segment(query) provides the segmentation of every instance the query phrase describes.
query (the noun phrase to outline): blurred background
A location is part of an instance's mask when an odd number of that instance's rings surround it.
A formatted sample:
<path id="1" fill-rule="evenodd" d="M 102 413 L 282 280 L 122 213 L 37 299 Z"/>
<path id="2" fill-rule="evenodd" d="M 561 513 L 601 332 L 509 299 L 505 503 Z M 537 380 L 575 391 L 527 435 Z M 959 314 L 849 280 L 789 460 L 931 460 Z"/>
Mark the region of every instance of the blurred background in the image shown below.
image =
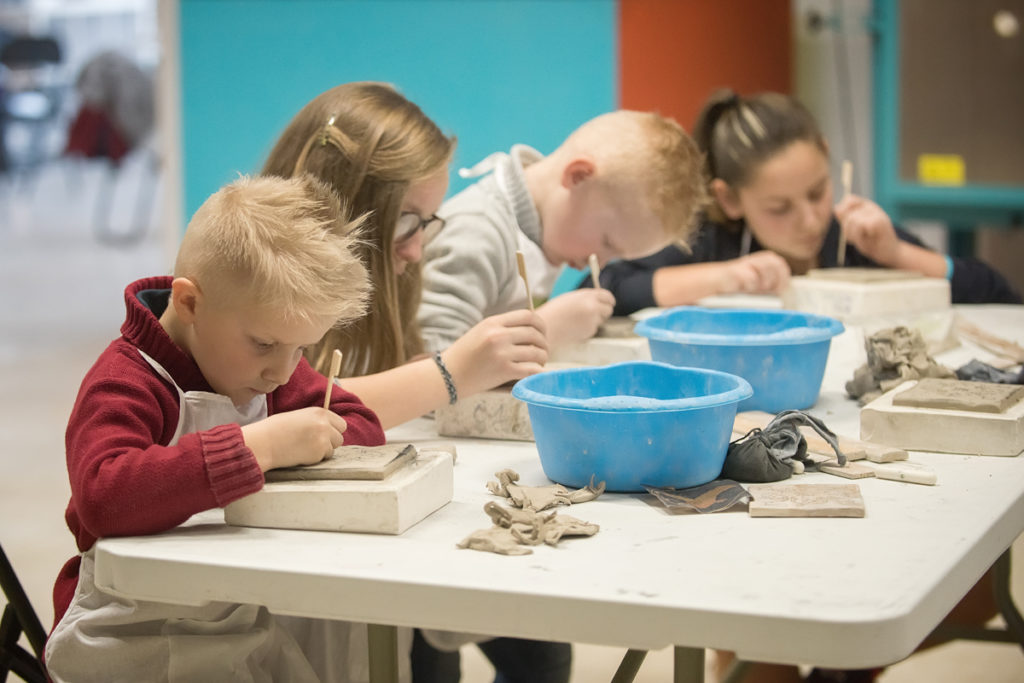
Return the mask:
<path id="1" fill-rule="evenodd" d="M 1024 291 L 1024 134 L 1024 0 L 371 0 L 0 0 L 0 379 L 0 539 L 47 627 L 52 616 L 49 594 L 58 567 L 75 552 L 61 515 L 69 494 L 63 459 L 63 430 L 81 377 L 122 323 L 122 288 L 137 277 L 168 273 L 186 220 L 208 195 L 240 173 L 255 173 L 286 122 L 314 95 L 344 81 L 377 80 L 392 82 L 459 142 L 450 193 L 467 184 L 455 171 L 520 141 L 547 153 L 582 121 L 614 108 L 656 110 L 690 129 L 703 100 L 720 86 L 748 95 L 769 89 L 795 94 L 819 117 L 830 145 L 835 178 L 844 158 L 854 162 L 854 191 L 875 198 L 893 217 L 939 251 L 983 257 Z M 1021 650 L 1008 645 L 954 643 L 887 670 L 883 681 L 944 680 L 1024 680 Z M 619 652 L 587 647 L 575 680 L 609 679 Z M 650 657 L 637 680 L 667 680 L 671 652 Z M 466 681 L 487 681 L 486 664 L 468 657 Z"/>

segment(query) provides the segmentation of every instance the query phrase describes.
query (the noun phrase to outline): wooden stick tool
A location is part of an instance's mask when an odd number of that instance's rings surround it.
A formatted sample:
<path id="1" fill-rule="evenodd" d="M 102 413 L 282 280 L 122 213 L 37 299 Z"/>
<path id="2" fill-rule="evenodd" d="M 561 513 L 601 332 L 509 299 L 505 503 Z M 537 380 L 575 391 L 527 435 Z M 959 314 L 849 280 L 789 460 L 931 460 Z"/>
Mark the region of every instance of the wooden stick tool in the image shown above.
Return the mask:
<path id="1" fill-rule="evenodd" d="M 848 160 L 844 160 L 841 169 L 841 180 L 844 199 L 850 195 L 852 191 L 853 169 L 852 162 Z M 846 239 L 845 229 L 840 223 L 839 238 L 837 256 L 837 265 L 841 267 L 845 265 Z"/>
<path id="2" fill-rule="evenodd" d="M 589 265 L 594 289 L 601 289 L 599 278 L 600 272 L 600 268 L 597 255 L 592 253 L 589 257 Z"/>
<path id="3" fill-rule="evenodd" d="M 527 275 L 523 251 L 517 251 L 516 254 L 519 274 L 523 281 L 526 289 L 527 301 L 528 308 L 532 311 L 535 309 L 531 291 Z"/>
<path id="4" fill-rule="evenodd" d="M 334 382 L 340 371 L 342 359 L 342 351 L 335 349 L 332 356 L 331 364 L 325 394 L 323 406 L 325 410 L 329 408 Z"/>

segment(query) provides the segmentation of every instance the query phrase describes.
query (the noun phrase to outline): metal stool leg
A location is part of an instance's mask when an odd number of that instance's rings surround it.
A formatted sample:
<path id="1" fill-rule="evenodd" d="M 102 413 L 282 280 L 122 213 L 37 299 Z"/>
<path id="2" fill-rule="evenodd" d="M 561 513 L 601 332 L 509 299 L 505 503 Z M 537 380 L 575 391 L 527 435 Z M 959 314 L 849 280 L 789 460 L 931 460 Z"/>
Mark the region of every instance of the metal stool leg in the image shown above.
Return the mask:
<path id="1" fill-rule="evenodd" d="M 612 680 L 612 683 L 632 683 L 644 660 L 648 651 L 629 649 L 625 655 Z"/>

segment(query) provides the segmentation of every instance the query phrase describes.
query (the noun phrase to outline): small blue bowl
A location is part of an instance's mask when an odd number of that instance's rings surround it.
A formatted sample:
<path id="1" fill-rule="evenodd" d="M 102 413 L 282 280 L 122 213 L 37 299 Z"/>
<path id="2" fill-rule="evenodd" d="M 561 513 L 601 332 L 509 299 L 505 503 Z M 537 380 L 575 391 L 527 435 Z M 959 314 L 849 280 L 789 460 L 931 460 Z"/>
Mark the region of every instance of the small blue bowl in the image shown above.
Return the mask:
<path id="1" fill-rule="evenodd" d="M 728 446 L 738 403 L 752 394 L 751 386 L 738 376 L 710 370 L 678 367 L 662 363 L 639 361 L 606 366 L 551 370 L 520 380 L 512 389 L 513 396 L 526 402 L 543 470 L 550 480 L 572 487 L 584 487 L 592 480 L 605 482 L 607 490 L 626 492 L 644 491 L 644 485 L 684 488 L 706 483 L 720 474 Z"/>
<path id="2" fill-rule="evenodd" d="M 817 402 L 832 337 L 844 331 L 842 323 L 835 319 L 819 315 L 785 310 L 761 309 L 712 309 L 697 307 L 678 307 L 638 323 L 634 331 L 648 339 L 653 360 L 680 366 L 707 368 L 740 375 L 752 385 L 755 395 L 738 406 L 739 411 L 759 410 L 774 413 L 790 409 L 808 409 Z"/>

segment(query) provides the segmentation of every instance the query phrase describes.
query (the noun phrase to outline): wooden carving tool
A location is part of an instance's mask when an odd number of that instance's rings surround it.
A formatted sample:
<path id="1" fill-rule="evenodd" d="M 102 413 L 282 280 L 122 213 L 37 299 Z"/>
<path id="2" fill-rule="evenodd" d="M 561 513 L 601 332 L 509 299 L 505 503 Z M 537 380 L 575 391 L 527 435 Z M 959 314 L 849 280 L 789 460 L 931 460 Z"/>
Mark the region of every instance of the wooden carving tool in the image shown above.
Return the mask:
<path id="1" fill-rule="evenodd" d="M 844 160 L 841 169 L 841 180 L 844 199 L 850 195 L 852 191 L 853 168 L 852 163 L 848 160 Z M 837 265 L 841 267 L 845 265 L 846 237 L 845 230 L 840 223 L 839 238 L 837 256 Z"/>
<path id="2" fill-rule="evenodd" d="M 597 255 L 592 253 L 589 257 L 589 265 L 594 289 L 601 289 L 599 278 L 600 272 L 600 267 L 598 261 Z"/>
<path id="3" fill-rule="evenodd" d="M 342 352 L 336 348 L 333 353 L 325 394 L 323 406 L 325 410 L 329 408 L 333 384 L 340 370 L 342 358 Z"/>
<path id="4" fill-rule="evenodd" d="M 526 289 L 528 309 L 532 311 L 534 310 L 534 305 L 527 275 L 524 256 L 521 251 L 517 251 L 516 254 L 519 273 L 524 283 Z"/>

